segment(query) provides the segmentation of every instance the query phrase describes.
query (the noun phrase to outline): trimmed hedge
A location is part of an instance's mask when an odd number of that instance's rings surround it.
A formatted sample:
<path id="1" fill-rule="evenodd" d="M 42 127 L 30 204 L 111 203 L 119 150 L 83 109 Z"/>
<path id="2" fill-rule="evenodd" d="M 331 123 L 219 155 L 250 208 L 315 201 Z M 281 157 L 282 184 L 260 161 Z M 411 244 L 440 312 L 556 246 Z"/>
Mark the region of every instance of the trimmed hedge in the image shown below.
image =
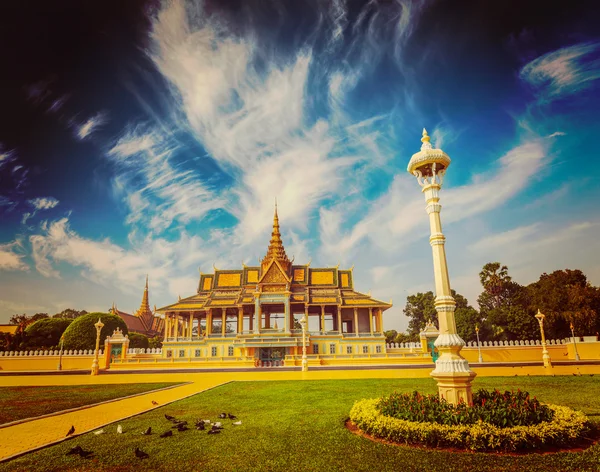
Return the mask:
<path id="1" fill-rule="evenodd" d="M 26 335 L 26 344 L 28 349 L 45 348 L 49 349 L 58 347 L 60 342 L 60 338 L 69 325 L 71 324 L 73 320 L 60 318 L 44 318 L 46 319 L 41 319 L 28 326 L 25 331 Z"/>
<path id="2" fill-rule="evenodd" d="M 100 318 L 104 325 L 101 331 L 100 340 L 100 349 L 104 348 L 104 341 L 107 336 L 112 335 L 116 328 L 120 328 L 124 335 L 128 334 L 128 330 L 126 324 L 119 316 L 107 313 L 94 312 L 81 316 L 75 319 L 64 332 L 64 348 L 81 350 L 90 349 L 95 349 L 96 335 L 96 329 L 94 325 Z"/>
<path id="3" fill-rule="evenodd" d="M 590 431 L 591 426 L 584 414 L 563 406 L 547 405 L 554 413 L 552 420 L 531 426 L 518 426 L 507 428 L 501 428 L 481 421 L 471 425 L 445 425 L 428 422 L 412 422 L 383 415 L 379 409 L 380 399 L 365 399 L 355 403 L 350 412 L 350 419 L 361 430 L 371 435 L 402 444 L 417 444 L 433 447 L 450 447 L 466 449 L 474 451 L 488 451 L 492 450 L 513 451 L 551 446 L 569 447 Z"/>

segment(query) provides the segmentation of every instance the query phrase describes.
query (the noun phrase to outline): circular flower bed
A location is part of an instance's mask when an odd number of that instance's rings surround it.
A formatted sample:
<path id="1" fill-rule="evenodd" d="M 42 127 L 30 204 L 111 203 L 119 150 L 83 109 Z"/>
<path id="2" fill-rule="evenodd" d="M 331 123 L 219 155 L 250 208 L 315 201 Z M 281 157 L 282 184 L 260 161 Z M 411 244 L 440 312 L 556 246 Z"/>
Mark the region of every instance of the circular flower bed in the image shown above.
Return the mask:
<path id="1" fill-rule="evenodd" d="M 510 393 L 478 391 L 474 396 L 474 404 L 469 406 L 462 404 L 455 407 L 433 395 L 423 396 L 415 392 L 411 394 L 397 394 L 378 399 L 367 399 L 356 402 L 350 413 L 350 420 L 361 430 L 371 435 L 398 443 L 423 445 L 431 447 L 449 447 L 480 451 L 514 451 L 547 447 L 569 447 L 583 438 L 590 429 L 590 424 L 584 414 L 563 406 L 541 404 L 535 399 L 531 400 L 526 392 Z"/>

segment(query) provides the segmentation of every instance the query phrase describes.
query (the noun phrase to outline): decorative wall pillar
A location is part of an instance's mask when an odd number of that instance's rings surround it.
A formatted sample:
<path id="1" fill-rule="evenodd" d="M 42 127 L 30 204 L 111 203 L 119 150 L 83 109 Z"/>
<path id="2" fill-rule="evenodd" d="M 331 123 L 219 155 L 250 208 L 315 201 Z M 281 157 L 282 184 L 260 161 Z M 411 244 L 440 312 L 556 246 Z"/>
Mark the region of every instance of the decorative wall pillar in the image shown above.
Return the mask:
<path id="1" fill-rule="evenodd" d="M 222 325 L 221 334 L 224 338 L 225 337 L 226 331 L 226 326 L 227 312 L 227 308 L 222 308 Z"/>
<path id="2" fill-rule="evenodd" d="M 369 307 L 369 320 L 370 334 L 373 335 L 373 311 L 372 307 Z"/>
<path id="3" fill-rule="evenodd" d="M 179 336 L 179 313 L 175 313 L 175 331 L 174 335 L 175 341 L 177 341 Z"/>
<path id="4" fill-rule="evenodd" d="M 337 329 L 340 335 L 341 333 L 342 335 L 342 329 L 341 310 L 341 306 L 337 306 Z"/>
<path id="5" fill-rule="evenodd" d="M 238 307 L 238 314 L 237 333 L 240 334 L 241 334 L 243 329 L 243 307 Z"/>
<path id="6" fill-rule="evenodd" d="M 256 334 L 260 334 L 260 328 L 262 315 L 260 302 L 259 295 L 258 293 L 255 293 L 255 304 L 254 325 L 254 333 Z"/>
<path id="7" fill-rule="evenodd" d="M 193 335 L 192 331 L 193 331 L 194 312 L 190 312 L 189 321 L 189 333 L 188 337 L 191 339 Z"/>
<path id="8" fill-rule="evenodd" d="M 290 315 L 291 317 L 290 303 L 289 296 L 289 294 L 284 303 L 284 332 L 286 333 L 290 333 L 290 324 L 291 320 Z"/>
<path id="9" fill-rule="evenodd" d="M 325 306 L 323 305 L 321 305 L 321 309 L 320 326 L 320 330 L 322 333 L 325 332 Z"/>
<path id="10" fill-rule="evenodd" d="M 357 336 L 358 336 L 359 332 L 358 319 L 358 309 L 356 306 L 354 309 L 354 331 Z"/>
<path id="11" fill-rule="evenodd" d="M 165 313 L 164 335 L 164 339 L 165 341 L 170 337 L 169 328 L 170 330 L 170 325 L 169 321 L 170 317 L 169 313 Z"/>
<path id="12" fill-rule="evenodd" d="M 211 335 L 212 333 L 212 315 L 213 309 L 211 308 L 209 308 L 207 313 L 206 322 L 206 332 L 207 336 Z"/>

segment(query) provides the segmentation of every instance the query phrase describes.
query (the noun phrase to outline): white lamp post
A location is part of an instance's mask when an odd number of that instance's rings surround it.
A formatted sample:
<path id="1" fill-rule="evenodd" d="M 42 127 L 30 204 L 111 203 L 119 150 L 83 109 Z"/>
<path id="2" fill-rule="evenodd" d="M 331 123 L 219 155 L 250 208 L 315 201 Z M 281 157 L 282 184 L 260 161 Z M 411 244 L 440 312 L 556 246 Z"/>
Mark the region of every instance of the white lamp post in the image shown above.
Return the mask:
<path id="1" fill-rule="evenodd" d="M 104 325 L 99 317 L 98 322 L 94 324 L 97 332 L 94 358 L 91 370 L 91 375 L 98 375 L 99 371 L 99 362 L 98 358 L 99 350 L 100 334 L 101 330 Z"/>
<path id="2" fill-rule="evenodd" d="M 477 338 L 478 352 L 478 361 L 479 363 L 483 363 L 483 360 L 481 350 L 479 335 L 479 328 L 477 324 L 475 328 Z"/>
<path id="3" fill-rule="evenodd" d="M 431 374 L 438 383 L 439 395 L 451 403 L 456 405 L 462 400 L 468 404 L 472 403 L 471 383 L 476 375 L 469 367 L 467 360 L 461 356 L 460 352 L 465 343 L 457 333 L 454 315 L 456 303 L 452 296 L 451 291 L 445 252 L 445 237 L 442 232 L 440 213 L 441 209 L 439 193 L 441 189 L 446 170 L 450 164 L 450 158 L 441 149 L 434 149 L 430 143 L 430 138 L 424 128 L 423 133 L 421 151 L 413 155 L 406 170 L 416 177 L 426 201 L 426 210 L 429 216 L 430 228 L 430 244 L 432 248 L 436 294 L 435 305 L 438 316 L 440 334 L 435 343 L 440 355 L 436 362 L 436 367 Z"/>
<path id="4" fill-rule="evenodd" d="M 302 355 L 301 368 L 302 372 L 308 371 L 307 350 L 307 344 L 306 331 L 308 322 L 307 315 L 306 311 L 303 317 L 300 322 L 302 327 Z"/>
<path id="5" fill-rule="evenodd" d="M 61 371 L 62 369 L 62 358 L 63 350 L 64 338 L 64 334 L 63 334 L 60 339 L 60 346 L 59 359 L 58 363 L 57 370 Z"/>
<path id="6" fill-rule="evenodd" d="M 542 344 L 542 356 L 544 367 L 552 367 L 551 360 L 549 353 L 547 349 L 543 324 L 545 317 L 545 315 L 541 313 L 538 308 L 538 312 L 535 316 L 539 323 L 541 332 Z"/>
<path id="7" fill-rule="evenodd" d="M 572 322 L 570 324 L 570 330 L 571 328 L 573 342 L 575 355 L 575 359 L 579 362 L 580 358 L 577 350 L 576 341 L 574 333 L 574 326 Z"/>

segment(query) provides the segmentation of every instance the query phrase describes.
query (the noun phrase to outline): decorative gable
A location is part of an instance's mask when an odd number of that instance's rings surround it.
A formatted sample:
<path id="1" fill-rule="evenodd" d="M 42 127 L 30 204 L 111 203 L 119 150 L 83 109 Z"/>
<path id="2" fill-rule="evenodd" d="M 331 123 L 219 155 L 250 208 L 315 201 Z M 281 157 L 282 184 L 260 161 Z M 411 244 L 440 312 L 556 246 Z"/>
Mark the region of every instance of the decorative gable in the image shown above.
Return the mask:
<path id="1" fill-rule="evenodd" d="M 273 260 L 267 269 L 261 279 L 259 283 L 280 283 L 287 284 L 290 280 L 284 272 L 280 266 L 277 261 Z"/>

